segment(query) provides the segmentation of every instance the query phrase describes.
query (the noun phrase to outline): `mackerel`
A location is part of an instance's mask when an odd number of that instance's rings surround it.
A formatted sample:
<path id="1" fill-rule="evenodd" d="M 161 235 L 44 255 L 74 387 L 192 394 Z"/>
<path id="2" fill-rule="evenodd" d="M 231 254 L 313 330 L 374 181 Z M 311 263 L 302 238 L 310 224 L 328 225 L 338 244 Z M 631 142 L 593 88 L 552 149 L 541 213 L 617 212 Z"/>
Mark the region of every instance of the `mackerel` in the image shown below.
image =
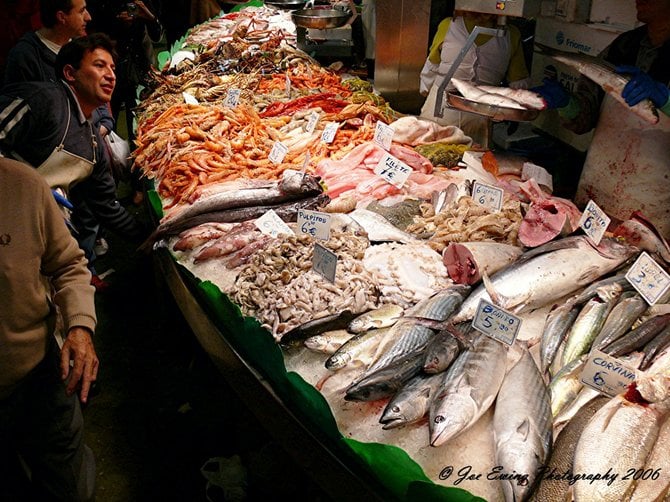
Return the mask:
<path id="1" fill-rule="evenodd" d="M 647 369 L 652 363 L 658 354 L 659 354 L 668 347 L 670 347 L 670 328 L 666 328 L 646 344 L 642 350 L 644 357 L 639 369 L 643 371 Z"/>
<path id="2" fill-rule="evenodd" d="M 593 346 L 599 350 L 603 350 L 602 349 L 622 336 L 630 329 L 638 318 L 646 311 L 648 306 L 644 299 L 638 293 L 626 292 L 622 296 L 609 314 L 599 334 L 594 341 Z"/>
<path id="3" fill-rule="evenodd" d="M 670 313 L 649 318 L 634 329 L 603 349 L 604 352 L 613 356 L 617 357 L 642 347 L 670 325 Z"/>
<path id="4" fill-rule="evenodd" d="M 566 345 L 561 357 L 562 364 L 566 365 L 583 354 L 589 351 L 593 341 L 599 333 L 614 302 L 612 301 L 605 302 L 598 297 L 594 297 L 583 306 L 566 339 Z"/>
<path id="5" fill-rule="evenodd" d="M 344 399 L 350 401 L 372 401 L 384 398 L 393 395 L 410 379 L 420 372 L 423 362 L 424 355 L 420 350 L 407 355 L 380 369 L 367 375 L 353 383 L 346 389 L 346 393 Z"/>
<path id="6" fill-rule="evenodd" d="M 583 386 L 580 380 L 580 376 L 587 357 L 586 354 L 572 361 L 561 369 L 552 379 L 549 386 L 551 401 L 552 415 L 555 417 L 568 403 L 572 402 Z"/>
<path id="7" fill-rule="evenodd" d="M 428 412 L 430 402 L 442 381 L 442 375 L 429 375 L 420 373 L 405 383 L 405 385 L 395 394 L 386 407 L 379 421 L 383 424 L 383 430 L 391 429 L 417 422 L 423 418 Z"/>
<path id="8" fill-rule="evenodd" d="M 547 372 L 568 332 L 575 321 L 579 313 L 579 308 L 563 305 L 550 312 L 546 319 L 540 343 L 540 353 L 541 369 L 543 373 Z"/>

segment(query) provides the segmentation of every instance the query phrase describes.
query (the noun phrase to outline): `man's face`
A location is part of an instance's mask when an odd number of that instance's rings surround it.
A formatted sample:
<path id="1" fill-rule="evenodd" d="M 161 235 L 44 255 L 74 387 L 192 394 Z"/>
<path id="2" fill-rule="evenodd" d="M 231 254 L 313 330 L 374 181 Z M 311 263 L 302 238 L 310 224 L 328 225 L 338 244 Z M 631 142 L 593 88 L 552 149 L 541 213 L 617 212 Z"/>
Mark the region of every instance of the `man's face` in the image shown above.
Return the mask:
<path id="1" fill-rule="evenodd" d="M 91 21 L 91 17 L 86 7 L 86 0 L 72 0 L 72 7 L 69 12 L 62 12 L 62 18 L 66 26 L 70 33 L 70 37 L 74 38 L 86 35 L 86 26 L 89 21 Z"/>
<path id="2" fill-rule="evenodd" d="M 670 0 L 636 0 L 637 14 L 637 19 L 641 22 L 648 23 L 656 19 L 666 19 L 670 14 Z"/>
<path id="3" fill-rule="evenodd" d="M 99 48 L 86 52 L 78 70 L 68 65 L 64 68 L 63 72 L 66 80 L 72 87 L 83 109 L 89 108 L 96 108 L 110 101 L 115 85 L 116 78 L 114 73 L 115 65 L 111 54 L 104 49 Z"/>

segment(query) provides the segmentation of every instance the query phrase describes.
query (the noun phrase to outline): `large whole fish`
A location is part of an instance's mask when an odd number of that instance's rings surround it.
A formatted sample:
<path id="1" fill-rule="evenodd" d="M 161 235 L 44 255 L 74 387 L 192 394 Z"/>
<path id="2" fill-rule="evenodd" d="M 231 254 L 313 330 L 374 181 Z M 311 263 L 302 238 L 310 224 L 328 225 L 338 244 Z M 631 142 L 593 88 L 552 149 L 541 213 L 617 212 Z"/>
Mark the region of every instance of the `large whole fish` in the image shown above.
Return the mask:
<path id="1" fill-rule="evenodd" d="M 474 424 L 488 409 L 494 401 L 502 383 L 506 368 L 507 346 L 490 337 L 481 334 L 474 342 L 472 348 L 462 352 L 444 375 L 444 381 L 431 403 L 429 414 L 430 442 L 431 446 L 439 446 Z"/>
<path id="2" fill-rule="evenodd" d="M 491 276 L 490 284 L 498 298 L 501 307 L 518 311 L 529 310 L 543 306 L 564 296 L 592 282 L 616 268 L 637 252 L 636 248 L 621 244 L 612 239 L 605 239 L 596 247 L 584 236 L 565 238 L 535 249 L 525 254 L 516 262 Z M 455 323 L 472 319 L 481 298 L 492 301 L 485 285 L 480 285 L 466 298 L 457 314 L 450 319 Z"/>
<path id="3" fill-rule="evenodd" d="M 565 342 L 565 347 L 561 355 L 561 361 L 562 365 L 566 365 L 589 351 L 592 343 L 600 331 L 615 300 L 605 301 L 596 296 L 587 302 L 581 309 L 577 318 L 570 329 Z"/>
<path id="4" fill-rule="evenodd" d="M 667 499 L 670 488 L 670 443 L 670 419 L 666 418 L 661 428 L 655 444 L 642 470 L 642 474 L 641 478 L 637 483 L 630 499 L 630 502 L 644 502 L 660 500 L 664 498 Z M 644 473 L 650 473 L 649 477 Z"/>
<path id="5" fill-rule="evenodd" d="M 560 346 L 577 317 L 579 313 L 579 308 L 566 305 L 561 305 L 550 312 L 546 319 L 540 344 L 540 353 L 541 369 L 543 373 L 547 372 L 558 352 Z"/>
<path id="6" fill-rule="evenodd" d="M 428 411 L 430 403 L 436 391 L 439 387 L 443 379 L 441 375 L 428 375 L 424 373 L 420 373 L 407 382 L 393 397 L 389 402 L 384 411 L 380 420 L 383 425 L 383 429 L 390 429 L 414 423 L 422 419 Z"/>
<path id="7" fill-rule="evenodd" d="M 632 292 L 624 292 L 618 302 L 609 314 L 600 332 L 594 341 L 593 346 L 599 350 L 601 350 L 625 334 L 633 325 L 638 318 L 644 313 L 648 306 L 644 299 L 639 294 Z"/>
<path id="8" fill-rule="evenodd" d="M 613 98 L 644 120 L 655 125 L 659 120 L 658 112 L 652 102 L 648 98 L 632 107 L 628 105 L 622 95 L 623 90 L 629 79 L 615 71 L 613 65 L 600 58 L 583 54 L 568 53 L 544 46 L 539 46 L 542 52 L 547 54 L 554 59 L 579 72 L 597 84 Z"/>
<path id="9" fill-rule="evenodd" d="M 515 472 L 524 475 L 524 479 L 506 480 L 501 481 L 506 502 L 525 501 L 534 488 L 538 472 L 548 458 L 551 446 L 552 434 L 552 419 L 549 394 L 543 378 L 527 348 L 521 345 L 522 355 L 513 367 L 506 373 L 497 397 L 493 421 L 495 444 L 496 465 L 502 466 L 502 472 L 509 473 Z"/>
<path id="10" fill-rule="evenodd" d="M 464 98 L 474 102 L 507 108 L 526 110 L 526 107 L 521 104 L 517 101 L 501 94 L 496 94 L 484 91 L 474 84 L 457 78 L 452 78 L 451 81 Z"/>

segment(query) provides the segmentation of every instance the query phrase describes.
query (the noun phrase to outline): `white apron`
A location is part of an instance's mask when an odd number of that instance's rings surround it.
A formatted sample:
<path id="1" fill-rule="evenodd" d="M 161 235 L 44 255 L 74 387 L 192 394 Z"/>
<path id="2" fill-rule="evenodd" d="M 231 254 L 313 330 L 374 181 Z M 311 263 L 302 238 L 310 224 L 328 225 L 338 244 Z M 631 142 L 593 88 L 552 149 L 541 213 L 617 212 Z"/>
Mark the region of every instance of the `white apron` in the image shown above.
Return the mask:
<path id="1" fill-rule="evenodd" d="M 670 117 L 659 112 L 660 121 L 654 126 L 639 118 L 611 97 L 605 96 L 598 124 L 589 148 L 575 198 L 577 204 L 583 206 L 591 199 L 613 219 L 627 220 L 634 211 L 638 210 L 651 221 L 667 240 L 670 236 Z"/>

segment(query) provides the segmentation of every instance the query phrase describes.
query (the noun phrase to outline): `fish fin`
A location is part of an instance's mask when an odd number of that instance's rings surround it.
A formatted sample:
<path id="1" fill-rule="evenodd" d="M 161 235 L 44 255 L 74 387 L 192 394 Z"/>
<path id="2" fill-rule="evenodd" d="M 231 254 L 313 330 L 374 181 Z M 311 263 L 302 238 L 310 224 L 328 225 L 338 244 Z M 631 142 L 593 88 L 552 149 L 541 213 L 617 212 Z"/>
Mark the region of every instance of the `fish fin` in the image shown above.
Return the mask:
<path id="1" fill-rule="evenodd" d="M 524 308 L 527 300 L 530 298 L 530 292 L 524 297 L 509 297 L 499 294 L 495 289 L 487 274 L 484 272 L 482 275 L 483 284 L 493 303 L 503 309 L 511 311 L 514 313 L 518 312 Z"/>
<path id="2" fill-rule="evenodd" d="M 518 433 L 523 437 L 524 441 L 526 440 L 529 434 L 530 430 L 530 421 L 526 417 L 517 428 L 517 433 Z"/>

